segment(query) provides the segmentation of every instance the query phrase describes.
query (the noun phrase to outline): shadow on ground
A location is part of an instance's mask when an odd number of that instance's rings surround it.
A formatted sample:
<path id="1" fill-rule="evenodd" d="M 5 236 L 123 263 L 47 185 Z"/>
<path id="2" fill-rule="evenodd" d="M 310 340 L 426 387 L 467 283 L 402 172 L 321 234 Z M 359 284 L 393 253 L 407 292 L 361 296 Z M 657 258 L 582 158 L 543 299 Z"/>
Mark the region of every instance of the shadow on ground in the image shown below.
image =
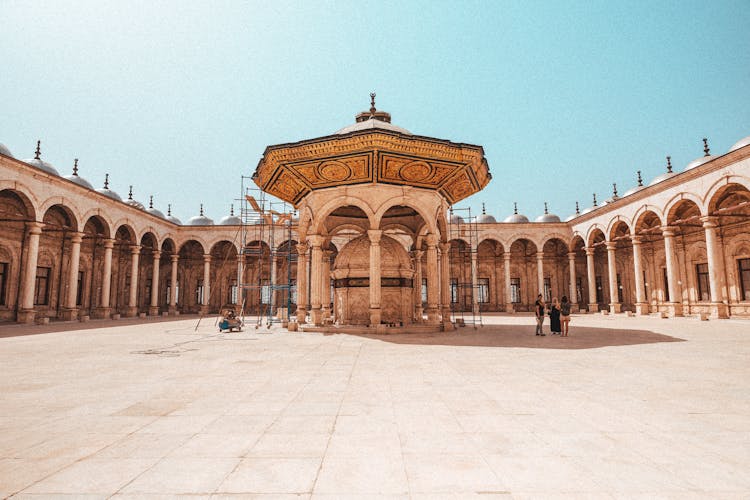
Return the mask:
<path id="1" fill-rule="evenodd" d="M 464 327 L 451 332 L 400 334 L 350 334 L 362 337 L 400 344 L 491 347 L 558 349 L 584 349 L 669 342 L 682 342 L 686 340 L 646 330 L 625 330 L 605 328 L 585 327 L 572 328 L 569 337 L 562 337 L 557 335 L 535 336 L 535 326 L 517 325 L 488 325 L 476 328 Z"/>
<path id="2" fill-rule="evenodd" d="M 145 318 L 122 318 L 118 320 L 106 319 L 107 320 L 94 319 L 85 322 L 75 321 L 53 321 L 46 325 L 27 325 L 15 323 L 8 323 L 0 324 L 0 339 L 3 338 L 80 330 L 99 329 L 144 324 L 170 322 L 193 319 L 197 323 L 199 319 L 199 315 L 195 314 L 183 314 L 179 316 L 149 316 Z M 210 316 L 206 316 L 201 319 L 201 324 L 214 324 L 216 319 L 215 315 Z"/>

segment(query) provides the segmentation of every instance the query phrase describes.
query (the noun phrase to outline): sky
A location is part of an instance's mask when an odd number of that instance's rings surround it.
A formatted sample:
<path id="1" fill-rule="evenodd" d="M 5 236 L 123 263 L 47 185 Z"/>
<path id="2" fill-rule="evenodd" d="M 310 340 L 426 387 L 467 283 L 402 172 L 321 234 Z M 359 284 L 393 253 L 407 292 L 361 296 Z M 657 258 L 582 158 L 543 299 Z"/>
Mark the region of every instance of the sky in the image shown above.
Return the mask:
<path id="1" fill-rule="evenodd" d="M 372 2 L 302 1 L 30 1 L 0 0 L 0 140 L 20 159 L 33 158 L 37 139 L 42 139 L 42 157 L 65 175 L 71 174 L 74 157 L 79 159 L 79 174 L 99 188 L 108 172 L 111 187 L 125 198 L 132 184 L 135 198 L 145 204 L 153 194 L 155 207 L 187 221 L 204 204 L 206 215 L 218 221 L 241 194 L 242 175 L 251 176 L 266 146 L 328 135 L 354 121 L 354 115 L 369 108 L 369 92 L 377 92 L 377 108 L 391 113 L 393 123 L 416 134 L 483 146 L 494 179 L 483 191 L 456 205 L 479 213 L 482 203 L 499 220 L 512 213 L 514 201 L 531 220 L 544 212 L 544 201 L 561 218 L 591 205 L 593 192 L 601 202 L 610 196 L 615 182 L 620 194 L 636 184 L 636 171 L 640 169 L 646 183 L 664 171 L 668 154 L 676 171 L 703 154 L 702 138 L 707 136 L 712 154 L 724 154 L 733 143 L 750 133 L 750 1 L 627 2 L 385 1 Z"/>

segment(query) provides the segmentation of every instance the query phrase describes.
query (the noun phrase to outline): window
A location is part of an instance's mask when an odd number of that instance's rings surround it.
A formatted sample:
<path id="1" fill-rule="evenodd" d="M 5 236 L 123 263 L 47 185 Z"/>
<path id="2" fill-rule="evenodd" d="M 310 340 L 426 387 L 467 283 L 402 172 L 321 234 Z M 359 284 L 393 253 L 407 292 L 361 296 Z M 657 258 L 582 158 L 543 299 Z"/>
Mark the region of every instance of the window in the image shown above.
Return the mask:
<path id="1" fill-rule="evenodd" d="M 78 275 L 77 284 L 76 305 L 81 307 L 83 299 L 84 277 L 84 272 L 79 270 Z"/>
<path id="2" fill-rule="evenodd" d="M 196 292 L 196 298 L 197 304 L 203 304 L 204 290 L 203 281 L 204 280 L 200 279 L 197 281 Z"/>
<path id="3" fill-rule="evenodd" d="M 169 304 L 171 300 L 171 283 L 166 285 L 166 302 Z M 175 304 L 176 304 L 179 298 L 179 283 L 177 280 L 175 288 L 176 295 L 175 293 Z"/>
<path id="4" fill-rule="evenodd" d="M 8 281 L 9 265 L 8 263 L 0 263 L 0 305 L 6 305 L 6 290 Z"/>
<path id="5" fill-rule="evenodd" d="M 261 304 L 266 305 L 270 305 L 271 301 L 271 287 L 268 280 L 263 280 L 261 288 Z"/>
<path id="6" fill-rule="evenodd" d="M 238 287 L 235 281 L 230 286 L 229 291 L 229 295 L 228 300 L 230 304 L 237 304 L 238 302 Z"/>
<path id="7" fill-rule="evenodd" d="M 422 278 L 421 289 L 421 299 L 422 303 L 426 303 L 427 301 L 427 280 L 426 278 Z"/>
<path id="8" fill-rule="evenodd" d="M 618 272 L 616 275 L 617 291 L 618 299 L 618 303 L 622 303 L 623 301 L 623 288 L 621 278 L 621 276 Z"/>
<path id="9" fill-rule="evenodd" d="M 668 280 L 667 269 L 665 268 L 662 269 L 663 273 L 663 281 L 665 302 L 670 302 L 669 289 L 669 282 Z"/>
<path id="10" fill-rule="evenodd" d="M 602 278 L 601 276 L 596 276 L 595 279 L 596 295 L 596 299 L 597 303 L 603 303 L 604 301 L 603 297 Z"/>
<path id="11" fill-rule="evenodd" d="M 292 280 L 291 279 L 290 284 L 291 303 L 296 304 L 297 304 L 297 285 L 296 280 Z"/>
<path id="12" fill-rule="evenodd" d="M 35 284 L 35 294 L 34 305 L 48 305 L 49 293 L 49 282 L 51 274 L 51 268 L 47 267 L 37 267 L 37 270 Z"/>
<path id="13" fill-rule="evenodd" d="M 708 268 L 707 262 L 703 264 L 697 264 L 696 267 L 697 282 L 698 292 L 698 300 L 701 301 L 706 302 L 710 301 L 710 286 Z"/>
<path id="14" fill-rule="evenodd" d="M 458 303 L 458 282 L 456 278 L 452 278 L 451 277 L 450 282 L 451 303 Z"/>
<path id="15" fill-rule="evenodd" d="M 583 297 L 582 278 L 577 276 L 576 281 L 576 295 L 577 303 L 582 304 L 583 302 Z"/>
<path id="16" fill-rule="evenodd" d="M 750 301 L 750 259 L 738 259 L 739 279 L 741 291 L 741 295 L 740 299 L 743 301 Z"/>
<path id="17" fill-rule="evenodd" d="M 489 278 L 478 278 L 478 303 L 490 303 L 489 288 Z"/>
<path id="18" fill-rule="evenodd" d="M 152 279 L 150 278 L 145 280 L 145 302 L 146 304 L 150 304 L 151 300 L 152 284 Z"/>
<path id="19" fill-rule="evenodd" d="M 545 278 L 543 279 L 544 289 L 544 300 L 547 302 L 551 302 L 552 297 L 551 286 L 551 279 L 549 278 Z"/>
<path id="20" fill-rule="evenodd" d="M 511 285 L 510 283 L 511 291 L 511 299 L 512 303 L 521 303 L 521 283 L 520 278 L 511 278 Z"/>
<path id="21" fill-rule="evenodd" d="M 646 302 L 649 302 L 649 286 L 648 281 L 646 276 L 646 272 L 644 269 L 643 274 L 644 294 L 644 296 L 646 300 Z"/>

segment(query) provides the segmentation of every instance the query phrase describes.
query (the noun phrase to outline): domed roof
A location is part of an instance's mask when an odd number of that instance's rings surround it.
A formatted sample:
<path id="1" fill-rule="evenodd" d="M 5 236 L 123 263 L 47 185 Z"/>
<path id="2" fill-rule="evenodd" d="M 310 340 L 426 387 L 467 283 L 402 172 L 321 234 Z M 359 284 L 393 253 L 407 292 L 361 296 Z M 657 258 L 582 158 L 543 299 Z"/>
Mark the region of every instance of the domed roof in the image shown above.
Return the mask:
<path id="1" fill-rule="evenodd" d="M 188 221 L 186 225 L 204 226 L 213 225 L 214 221 L 208 217 L 204 216 L 203 210 L 203 206 L 201 203 L 200 208 L 200 212 L 198 216 L 191 217 Z"/>
<path id="2" fill-rule="evenodd" d="M 108 172 L 105 177 L 104 187 L 96 190 L 99 193 L 110 198 L 114 199 L 118 201 L 122 201 L 121 197 L 115 192 L 109 189 Z"/>
<path id="3" fill-rule="evenodd" d="M 402 134 L 411 135 L 411 132 L 401 127 L 391 124 L 391 115 L 383 111 L 378 111 L 375 107 L 375 93 L 370 93 L 371 105 L 369 111 L 358 113 L 355 118 L 356 122 L 337 131 L 333 134 L 339 135 L 357 131 L 380 129 L 394 131 Z"/>
<path id="4" fill-rule="evenodd" d="M 348 277 L 362 277 L 369 276 L 370 239 L 366 234 L 353 239 L 342 248 L 335 260 L 334 270 L 346 270 Z M 380 241 L 381 253 L 381 277 L 402 277 L 403 273 L 412 270 L 409 257 L 403 245 L 393 238 L 383 234 Z"/>
<path id="5" fill-rule="evenodd" d="M 149 203 L 149 208 L 145 211 L 153 215 L 163 219 L 166 219 L 165 215 L 159 210 L 153 207 L 153 196 L 150 196 Z"/>
<path id="6" fill-rule="evenodd" d="M 452 224 L 462 224 L 464 223 L 464 219 L 458 215 L 454 214 L 450 216 L 449 221 Z"/>
<path id="7" fill-rule="evenodd" d="M 132 185 L 130 185 L 129 188 L 129 194 L 128 199 L 124 202 L 127 204 L 133 207 L 137 208 L 141 210 L 145 210 L 145 206 L 140 202 L 134 199 L 133 200 Z"/>
<path id="8" fill-rule="evenodd" d="M 653 179 L 648 185 L 651 186 L 659 183 L 675 175 L 676 174 L 672 171 L 671 158 L 670 156 L 667 156 L 667 171 Z"/>
<path id="9" fill-rule="evenodd" d="M 241 225 L 242 223 L 241 219 L 237 216 L 234 215 L 233 206 L 234 205 L 230 205 L 230 214 L 222 218 L 219 222 L 220 225 Z"/>
<path id="10" fill-rule="evenodd" d="M 14 157 L 11 152 L 4 144 L 0 143 L 0 154 L 10 157 L 14 158 Z"/>
<path id="11" fill-rule="evenodd" d="M 707 139 L 703 137 L 704 149 L 704 156 L 698 158 L 692 161 L 685 167 L 684 171 L 690 170 L 699 166 L 715 158 L 714 156 L 710 155 L 710 151 L 707 143 Z"/>
<path id="12" fill-rule="evenodd" d="M 496 219 L 491 215 L 486 214 L 486 210 L 485 205 L 486 204 L 482 203 L 482 214 L 478 217 L 477 222 L 480 223 L 496 223 Z"/>
<path id="13" fill-rule="evenodd" d="M 83 178 L 78 175 L 78 160 L 77 157 L 74 161 L 73 174 L 63 177 L 85 188 L 89 189 L 93 189 L 93 187 L 87 180 Z"/>
<path id="14" fill-rule="evenodd" d="M 168 204 L 168 210 L 167 214 L 166 219 L 167 220 L 175 224 L 180 225 L 182 224 L 180 220 L 176 217 L 172 216 L 171 211 L 171 204 Z"/>
<path id="15" fill-rule="evenodd" d="M 53 165 L 45 161 L 41 160 L 40 155 L 41 155 L 40 146 L 40 141 L 37 141 L 37 147 L 35 152 L 35 156 L 33 159 L 21 160 L 28 164 L 43 170 L 51 174 L 59 176 L 59 173 Z"/>
<path id="16" fill-rule="evenodd" d="M 748 136 L 741 139 L 730 147 L 729 152 L 731 152 L 746 146 L 750 145 L 750 136 Z"/>
<path id="17" fill-rule="evenodd" d="M 544 205 L 545 209 L 544 214 L 536 218 L 534 222 L 541 223 L 557 223 L 561 222 L 560 218 L 556 215 L 549 213 L 547 204 L 545 201 Z"/>
<path id="18" fill-rule="evenodd" d="M 503 223 L 528 223 L 529 219 L 524 215 L 518 213 L 517 205 L 514 201 L 514 213 L 504 219 Z"/>
<path id="19" fill-rule="evenodd" d="M 594 192 L 593 197 L 593 205 L 581 211 L 580 215 L 582 215 L 593 211 L 599 208 L 597 201 L 596 195 Z"/>

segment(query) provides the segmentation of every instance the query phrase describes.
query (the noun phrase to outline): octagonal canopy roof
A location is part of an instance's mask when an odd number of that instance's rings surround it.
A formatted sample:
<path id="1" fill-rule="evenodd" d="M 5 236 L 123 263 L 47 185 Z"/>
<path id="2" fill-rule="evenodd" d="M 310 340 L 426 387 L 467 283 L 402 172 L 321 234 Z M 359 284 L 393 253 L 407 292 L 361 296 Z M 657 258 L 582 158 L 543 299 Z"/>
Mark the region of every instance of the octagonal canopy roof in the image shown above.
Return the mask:
<path id="1" fill-rule="evenodd" d="M 357 115 L 355 124 L 340 130 L 332 135 L 292 143 L 268 146 L 253 175 L 254 182 L 267 193 L 297 206 L 313 190 L 358 184 L 385 184 L 410 186 L 439 191 L 451 205 L 483 189 L 490 182 L 491 174 L 481 146 L 415 135 L 390 123 L 390 115 L 374 108 L 374 94 L 370 113 L 363 112 Z"/>

